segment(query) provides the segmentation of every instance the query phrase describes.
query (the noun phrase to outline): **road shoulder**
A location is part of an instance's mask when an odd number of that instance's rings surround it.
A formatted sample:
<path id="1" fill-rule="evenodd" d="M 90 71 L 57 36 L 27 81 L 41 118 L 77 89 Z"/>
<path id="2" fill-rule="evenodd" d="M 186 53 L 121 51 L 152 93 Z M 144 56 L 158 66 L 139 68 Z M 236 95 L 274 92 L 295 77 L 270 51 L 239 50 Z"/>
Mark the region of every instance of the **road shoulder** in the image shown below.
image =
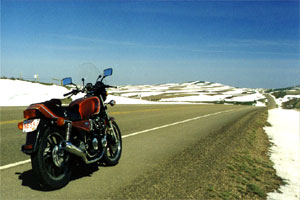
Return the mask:
<path id="1" fill-rule="evenodd" d="M 270 144 L 266 135 L 263 129 L 265 125 L 267 117 L 267 109 L 259 109 L 251 112 L 245 115 L 237 121 L 227 125 L 204 139 L 186 149 L 173 157 L 160 163 L 155 169 L 139 177 L 130 185 L 124 188 L 122 192 L 112 197 L 118 199 L 138 198 L 149 199 L 167 199 L 171 198 L 188 199 L 265 199 L 267 193 L 278 188 L 282 181 L 276 174 L 268 155 L 268 151 Z"/>

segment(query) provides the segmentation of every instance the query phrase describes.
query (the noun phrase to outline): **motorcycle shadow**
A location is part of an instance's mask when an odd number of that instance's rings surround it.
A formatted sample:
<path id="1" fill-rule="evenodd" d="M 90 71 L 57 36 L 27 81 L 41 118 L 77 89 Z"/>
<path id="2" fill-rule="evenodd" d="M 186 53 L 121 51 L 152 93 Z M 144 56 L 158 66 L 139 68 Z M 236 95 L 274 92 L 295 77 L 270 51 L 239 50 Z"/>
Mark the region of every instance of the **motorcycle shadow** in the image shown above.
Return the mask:
<path id="1" fill-rule="evenodd" d="M 14 174 L 19 175 L 18 178 L 18 179 L 22 181 L 22 186 L 28 187 L 34 190 L 47 192 L 48 191 L 53 191 L 58 189 L 52 189 L 48 187 L 41 184 L 40 183 L 38 178 L 34 173 L 32 169 L 25 171 L 22 173 L 16 173 Z M 79 165 L 72 168 L 72 176 L 70 180 L 70 182 L 75 180 L 80 179 L 84 177 L 89 177 L 95 172 L 99 170 L 99 167 L 102 165 Z"/>

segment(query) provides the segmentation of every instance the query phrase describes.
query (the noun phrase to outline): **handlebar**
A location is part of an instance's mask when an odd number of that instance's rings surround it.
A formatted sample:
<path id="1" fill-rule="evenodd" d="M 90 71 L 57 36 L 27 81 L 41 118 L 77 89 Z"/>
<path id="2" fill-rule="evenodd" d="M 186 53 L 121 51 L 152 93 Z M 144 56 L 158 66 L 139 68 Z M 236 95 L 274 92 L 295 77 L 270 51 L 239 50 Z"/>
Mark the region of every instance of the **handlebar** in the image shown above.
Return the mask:
<path id="1" fill-rule="evenodd" d="M 92 93 L 94 91 L 89 91 L 85 89 L 87 88 L 85 88 L 81 90 L 77 89 L 75 89 L 70 92 L 67 93 L 63 95 L 65 97 L 71 95 L 75 95 L 79 93 L 80 92 L 84 92 L 84 91 L 88 93 Z M 103 83 L 104 88 L 117 88 L 117 86 L 105 85 Z"/>
<path id="2" fill-rule="evenodd" d="M 117 88 L 117 86 L 105 85 L 105 88 Z"/>
<path id="3" fill-rule="evenodd" d="M 73 92 L 72 91 L 70 92 L 62 95 L 64 96 L 64 97 L 72 94 Z"/>
<path id="4" fill-rule="evenodd" d="M 63 95 L 64 97 L 72 94 L 76 94 L 80 91 L 76 90 L 72 90 L 72 91 L 67 93 Z"/>

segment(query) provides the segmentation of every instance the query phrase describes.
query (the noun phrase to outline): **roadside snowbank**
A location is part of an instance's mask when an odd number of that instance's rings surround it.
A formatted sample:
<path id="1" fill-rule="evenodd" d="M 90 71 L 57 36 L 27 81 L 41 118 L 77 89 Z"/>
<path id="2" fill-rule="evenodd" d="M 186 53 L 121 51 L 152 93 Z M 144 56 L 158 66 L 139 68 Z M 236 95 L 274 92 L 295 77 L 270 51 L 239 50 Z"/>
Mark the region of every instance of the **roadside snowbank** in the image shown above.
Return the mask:
<path id="1" fill-rule="evenodd" d="M 277 192 L 273 192 L 268 194 L 268 199 L 277 200 L 281 199 L 298 200 L 300 199 L 300 136 L 299 138 L 300 130 L 299 131 L 300 123 L 300 112 L 293 110 L 286 110 L 280 109 L 275 109 L 269 110 L 268 122 L 273 126 L 264 128 L 269 137 L 271 142 L 275 144 L 271 148 L 271 159 L 274 163 L 274 167 L 277 173 L 282 179 L 286 180 L 287 184 L 279 188 L 281 193 Z"/>

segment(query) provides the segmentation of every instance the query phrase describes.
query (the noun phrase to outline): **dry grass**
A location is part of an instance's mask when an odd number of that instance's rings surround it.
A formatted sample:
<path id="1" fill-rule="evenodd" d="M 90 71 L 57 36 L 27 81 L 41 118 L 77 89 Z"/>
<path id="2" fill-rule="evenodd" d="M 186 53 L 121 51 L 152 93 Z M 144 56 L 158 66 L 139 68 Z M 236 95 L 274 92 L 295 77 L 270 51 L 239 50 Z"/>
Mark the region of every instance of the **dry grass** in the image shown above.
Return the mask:
<path id="1" fill-rule="evenodd" d="M 154 170 L 147 173 L 135 180 L 133 184 L 123 189 L 124 193 L 120 196 L 113 196 L 113 198 L 138 199 L 266 199 L 267 193 L 276 190 L 283 182 L 277 175 L 270 160 L 268 151 L 270 143 L 262 127 L 266 125 L 267 113 L 266 109 L 252 111 L 252 112 L 242 117 L 237 121 L 230 124 L 211 134 L 207 137 L 168 160 L 163 161 Z"/>

